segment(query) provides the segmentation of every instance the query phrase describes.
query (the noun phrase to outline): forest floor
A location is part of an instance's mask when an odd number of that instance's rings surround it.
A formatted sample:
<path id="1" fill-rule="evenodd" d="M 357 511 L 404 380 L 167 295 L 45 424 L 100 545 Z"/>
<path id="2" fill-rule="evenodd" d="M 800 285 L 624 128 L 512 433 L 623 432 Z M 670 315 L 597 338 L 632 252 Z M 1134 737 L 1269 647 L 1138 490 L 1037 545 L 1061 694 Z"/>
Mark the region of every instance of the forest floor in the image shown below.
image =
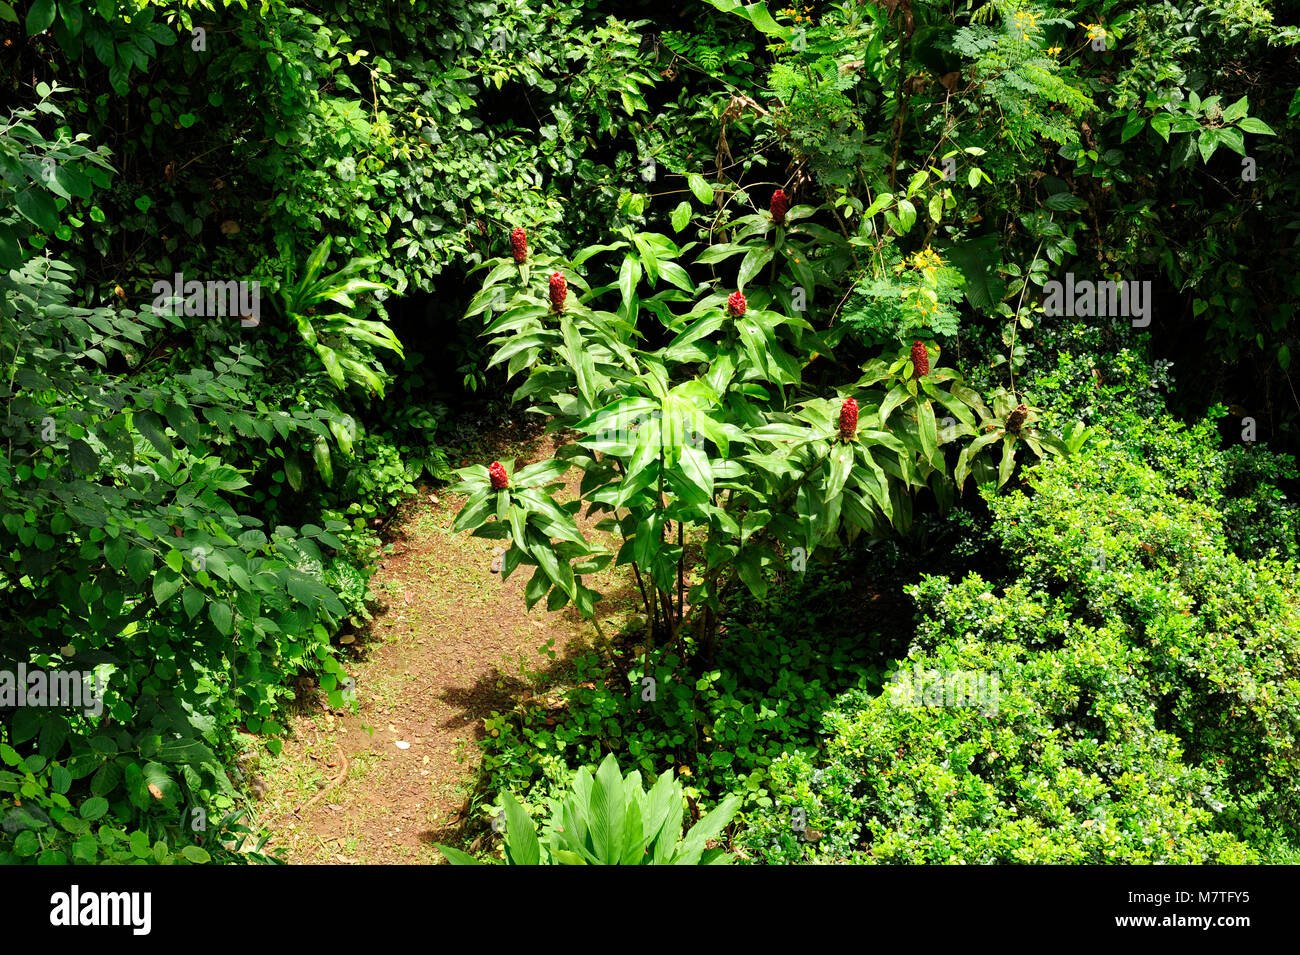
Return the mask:
<path id="1" fill-rule="evenodd" d="M 330 709 L 321 690 L 308 687 L 290 719 L 280 756 L 263 755 L 257 768 L 262 799 L 254 804 L 257 824 L 274 835 L 267 847 L 293 864 L 417 864 L 443 862 L 436 844 L 457 844 L 463 824 L 479 811 L 475 791 L 484 719 L 558 682 L 572 657 L 596 641 L 595 629 L 571 607 L 548 614 L 543 602 L 526 612 L 523 593 L 533 568 L 520 566 L 507 581 L 490 569 L 501 542 L 451 532 L 463 498 L 425 488 L 395 516 L 385 540 L 392 544 L 370 584 L 382 600 L 373 620 L 340 659 L 354 681 L 358 708 Z M 517 467 L 553 456 L 559 440 L 536 425 L 508 424 L 487 437 L 486 451 L 465 464 L 519 458 Z M 583 579 L 606 597 L 596 606 L 607 636 L 637 611 L 639 599 L 625 569 L 610 569 Z M 578 521 L 588 539 L 613 543 L 613 538 L 593 529 L 597 519 L 580 515 Z M 565 500 L 576 498 L 581 471 L 569 472 Z"/>

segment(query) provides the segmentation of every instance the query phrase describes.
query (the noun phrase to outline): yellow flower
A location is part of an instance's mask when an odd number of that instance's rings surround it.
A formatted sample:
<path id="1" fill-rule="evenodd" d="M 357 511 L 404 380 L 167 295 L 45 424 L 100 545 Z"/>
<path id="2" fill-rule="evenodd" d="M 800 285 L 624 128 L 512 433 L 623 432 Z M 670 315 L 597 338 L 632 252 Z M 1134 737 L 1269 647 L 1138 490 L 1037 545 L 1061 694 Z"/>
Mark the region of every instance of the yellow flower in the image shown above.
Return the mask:
<path id="1" fill-rule="evenodd" d="M 911 267 L 930 273 L 943 264 L 942 258 L 927 246 L 925 249 L 914 254 L 911 258 Z"/>

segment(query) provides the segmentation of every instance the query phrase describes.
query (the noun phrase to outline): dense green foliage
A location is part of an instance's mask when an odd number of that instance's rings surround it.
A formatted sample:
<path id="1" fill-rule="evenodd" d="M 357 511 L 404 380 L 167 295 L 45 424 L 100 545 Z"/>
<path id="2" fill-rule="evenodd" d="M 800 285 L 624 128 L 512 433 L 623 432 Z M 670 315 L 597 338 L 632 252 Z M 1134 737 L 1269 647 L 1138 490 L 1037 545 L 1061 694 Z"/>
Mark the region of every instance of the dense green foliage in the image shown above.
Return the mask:
<path id="1" fill-rule="evenodd" d="M 559 720 L 525 707 L 489 717 L 477 800 L 507 810 L 507 861 L 672 857 L 683 798 L 728 808 L 683 844 L 698 862 L 706 835 L 757 861 L 1286 861 L 1300 843 L 1296 801 L 1300 402 L 1294 380 L 1300 83 L 1293 4 L 1260 2 L 811 2 L 790 8 L 717 0 L 668 7 L 639 0 L 324 0 L 302 8 L 277 0 L 0 0 L 0 610 L 0 669 L 87 674 L 104 688 L 99 708 L 0 704 L 0 862 L 265 861 L 234 760 L 241 732 L 278 752 L 295 677 L 312 674 L 338 707 L 347 664 L 337 640 L 371 620 L 382 526 L 421 481 L 462 480 L 459 529 L 508 540 L 502 571 L 533 567 L 526 602 L 608 620 L 585 576 L 612 565 L 632 576 L 643 618 L 578 655 L 558 678 Z M 506 489 L 459 449 L 478 421 L 517 402 L 572 439 L 554 461 L 505 469 Z M 899 706 L 891 673 L 998 672 L 998 707 Z M 584 841 L 565 826 L 537 841 L 523 805 L 587 819 L 595 787 L 624 796 L 643 822 Z M 1048 282 L 1128 281 L 1124 314 L 1055 305 Z M 619 539 L 614 551 L 585 538 L 575 518 L 584 509 Z M 555 494 L 565 473 L 581 473 L 580 501 Z M 514 228 L 527 231 L 527 258 L 511 259 Z M 638 768 L 624 780 L 608 753 Z"/>
<path id="2" fill-rule="evenodd" d="M 520 865 L 554 864 L 577 865 L 692 865 L 727 864 L 731 859 L 721 847 L 705 848 L 708 841 L 717 838 L 729 823 L 740 801 L 732 796 L 680 836 L 684 809 L 682 787 L 667 769 L 647 792 L 642 787 L 640 773 L 634 770 L 624 778 L 612 753 L 607 755 L 594 775 L 586 766 L 577 772 L 570 795 L 554 805 L 544 841 L 538 841 L 531 818 L 515 799 L 506 794 L 504 852 L 507 864 Z M 442 851 L 452 864 L 477 864 L 475 859 L 458 850 L 442 847 Z"/>
<path id="3" fill-rule="evenodd" d="M 818 759 L 792 756 L 772 769 L 780 804 L 750 835 L 757 851 L 771 860 L 801 857 L 785 818 L 796 804 L 828 835 L 814 851 L 829 857 L 908 862 L 1240 862 L 1285 845 L 1297 829 L 1294 764 L 1300 719 L 1300 620 L 1295 595 L 1300 569 L 1294 560 L 1240 558 L 1230 551 L 1222 516 L 1202 502 L 1220 492 L 1219 470 L 1196 489 L 1144 462 L 1142 435 L 1133 416 L 1117 420 L 1114 437 L 1095 439 L 1077 459 L 1048 464 L 1030 479 L 1030 492 L 993 499 L 993 522 L 1012 571 L 1004 580 L 987 580 L 975 571 L 959 582 L 928 575 L 909 590 L 920 604 L 921 622 L 899 670 L 998 672 L 1000 694 L 994 714 L 975 708 L 901 705 L 891 692 L 847 694 L 825 717 L 826 749 Z M 1179 438 L 1183 458 L 1214 453 L 1204 434 Z M 1165 444 L 1177 430 L 1166 420 Z"/>

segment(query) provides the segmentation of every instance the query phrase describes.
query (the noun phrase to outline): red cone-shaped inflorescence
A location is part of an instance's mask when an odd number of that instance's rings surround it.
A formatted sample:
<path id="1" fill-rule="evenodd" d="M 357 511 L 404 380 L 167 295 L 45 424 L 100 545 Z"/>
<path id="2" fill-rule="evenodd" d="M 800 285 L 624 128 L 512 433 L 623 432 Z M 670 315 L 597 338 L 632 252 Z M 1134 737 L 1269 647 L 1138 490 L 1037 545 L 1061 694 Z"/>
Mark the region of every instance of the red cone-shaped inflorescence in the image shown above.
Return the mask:
<path id="1" fill-rule="evenodd" d="M 527 247 L 527 235 L 524 229 L 517 227 L 511 232 L 511 245 L 515 262 L 521 264 L 526 260 L 528 252 Z"/>
<path id="2" fill-rule="evenodd" d="M 856 434 L 859 410 L 856 400 L 850 397 L 844 400 L 841 408 L 839 420 L 839 435 L 842 440 L 847 441 L 852 440 Z"/>
<path id="3" fill-rule="evenodd" d="M 1013 434 L 1018 434 L 1025 421 L 1027 418 L 1029 409 L 1024 403 L 1020 403 L 1011 413 L 1008 418 L 1006 424 L 1006 431 Z"/>
<path id="4" fill-rule="evenodd" d="M 747 308 L 747 303 L 745 297 L 742 292 L 736 291 L 731 294 L 727 301 L 727 308 L 728 312 L 732 317 L 739 318 L 745 315 Z"/>
<path id="5" fill-rule="evenodd" d="M 777 189 L 772 196 L 770 204 L 770 212 L 774 221 L 778 225 L 783 225 L 785 221 L 785 217 L 789 207 L 788 199 L 783 189 Z"/>
<path id="6" fill-rule="evenodd" d="M 504 468 L 499 462 L 493 462 L 488 469 L 492 487 L 495 490 L 501 490 L 506 488 L 509 482 L 508 477 Z"/>
<path id="7" fill-rule="evenodd" d="M 929 374 L 929 362 L 928 353 L 925 344 L 919 341 L 915 341 L 912 347 L 911 353 L 911 357 L 914 367 L 916 377 L 922 377 Z"/>
<path id="8" fill-rule="evenodd" d="M 549 294 L 552 310 L 556 312 L 563 311 L 567 294 L 567 282 L 563 274 L 554 271 L 549 278 Z"/>

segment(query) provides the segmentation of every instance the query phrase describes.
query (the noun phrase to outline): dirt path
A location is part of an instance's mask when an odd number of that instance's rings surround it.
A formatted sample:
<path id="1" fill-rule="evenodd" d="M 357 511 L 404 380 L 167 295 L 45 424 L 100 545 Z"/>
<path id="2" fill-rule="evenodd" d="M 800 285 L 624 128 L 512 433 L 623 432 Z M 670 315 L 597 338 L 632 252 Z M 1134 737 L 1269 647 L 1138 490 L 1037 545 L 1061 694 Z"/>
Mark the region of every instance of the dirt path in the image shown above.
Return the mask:
<path id="1" fill-rule="evenodd" d="M 307 691 L 305 704 L 289 721 L 290 732 L 279 758 L 263 757 L 259 771 L 266 790 L 256 814 L 291 863 L 441 863 L 436 843 L 455 843 L 462 815 L 478 811 L 468 802 L 475 780 L 484 717 L 509 708 L 533 689 L 538 671 L 555 669 L 544 648 L 550 642 L 562 661 L 595 640 L 595 629 L 571 608 L 548 614 L 542 601 L 528 614 L 522 595 L 533 568 L 521 567 L 506 581 L 490 569 L 499 542 L 450 532 L 463 498 L 425 491 L 400 515 L 392 553 L 385 556 L 371 583 L 382 604 L 346 669 L 355 680 L 359 712 L 329 711 L 319 690 Z M 607 596 L 597 607 L 607 636 L 635 609 L 625 571 L 610 569 L 586 581 Z M 514 427 L 501 433 L 494 442 L 496 459 L 523 458 L 518 466 L 554 455 L 555 437 Z M 589 539 L 600 538 L 592 519 L 578 519 Z M 581 472 L 569 472 L 568 495 L 575 496 Z"/>

